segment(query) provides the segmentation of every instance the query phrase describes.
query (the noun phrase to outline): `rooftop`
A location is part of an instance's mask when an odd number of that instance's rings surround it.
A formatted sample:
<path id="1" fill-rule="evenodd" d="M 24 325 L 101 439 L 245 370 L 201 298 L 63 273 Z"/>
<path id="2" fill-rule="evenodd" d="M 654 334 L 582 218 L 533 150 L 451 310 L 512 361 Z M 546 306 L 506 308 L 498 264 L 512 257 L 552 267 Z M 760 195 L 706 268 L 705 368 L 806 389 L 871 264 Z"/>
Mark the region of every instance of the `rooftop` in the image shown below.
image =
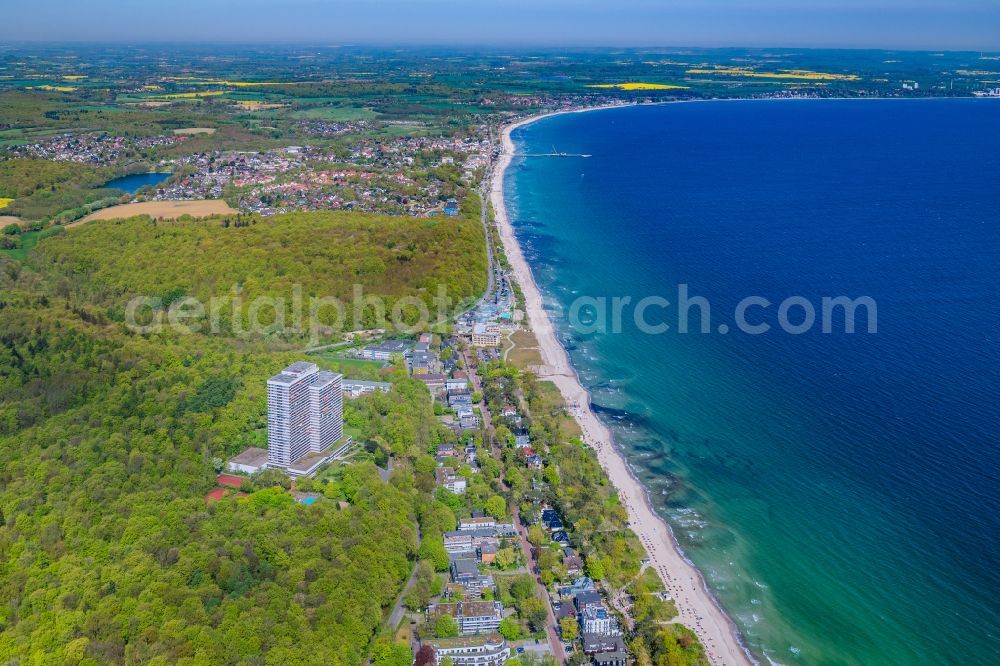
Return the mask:
<path id="1" fill-rule="evenodd" d="M 450 638 L 440 638 L 428 639 L 424 641 L 434 647 L 447 648 L 478 647 L 488 644 L 503 645 L 503 639 L 500 635 L 495 634 L 470 636 Z"/>
<path id="2" fill-rule="evenodd" d="M 268 380 L 268 383 L 283 384 L 290 384 L 304 376 L 318 371 L 318 366 L 313 363 L 302 361 L 298 361 L 287 367 L 279 373 Z"/>
<path id="3" fill-rule="evenodd" d="M 259 447 L 250 447 L 240 453 L 229 461 L 236 464 L 254 466 L 258 467 L 262 466 L 267 462 L 268 456 L 267 450 Z"/>
<path id="4" fill-rule="evenodd" d="M 342 380 L 342 375 L 328 371 L 322 370 L 317 373 L 317 377 L 312 384 L 312 388 L 321 388 L 338 381 Z"/>
<path id="5" fill-rule="evenodd" d="M 343 378 L 343 385 L 346 390 L 349 387 L 361 387 L 384 388 L 391 388 L 391 383 L 387 382 Z"/>

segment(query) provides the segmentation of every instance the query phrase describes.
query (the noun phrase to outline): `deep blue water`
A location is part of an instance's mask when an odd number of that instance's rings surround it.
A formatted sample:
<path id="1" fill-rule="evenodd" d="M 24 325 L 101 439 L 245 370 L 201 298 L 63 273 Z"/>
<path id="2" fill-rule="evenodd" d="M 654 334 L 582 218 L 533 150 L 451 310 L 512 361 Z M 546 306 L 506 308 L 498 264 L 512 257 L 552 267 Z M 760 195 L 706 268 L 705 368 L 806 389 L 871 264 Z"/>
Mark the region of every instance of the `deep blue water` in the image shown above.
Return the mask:
<path id="1" fill-rule="evenodd" d="M 673 305 L 647 311 L 673 327 L 661 335 L 641 333 L 625 306 L 622 333 L 589 332 L 556 318 L 580 375 L 687 551 L 759 654 L 785 664 L 1000 664 L 1000 143 L 1000 104 L 990 100 L 716 101 L 554 116 L 514 132 L 521 152 L 592 153 L 592 159 L 519 157 L 507 175 L 506 190 L 516 231 L 554 313 L 580 296 L 665 296 Z M 842 316 L 825 335 L 820 324 L 797 336 L 779 329 L 778 303 L 799 295 L 820 310 L 823 296 L 871 297 L 877 304 L 877 333 L 868 334 L 863 310 L 855 334 L 844 334 Z M 711 303 L 711 334 L 676 332 L 679 283 Z M 736 331 L 734 308 L 746 296 L 763 296 L 773 305 L 748 309 L 747 319 L 773 325 L 764 335 Z M 804 311 L 793 307 L 788 318 L 798 324 Z M 700 327 L 697 309 L 692 309 L 692 330 Z"/>
<path id="2" fill-rule="evenodd" d="M 168 173 L 150 172 L 129 175 L 114 179 L 107 182 L 102 187 L 119 189 L 129 193 L 134 193 L 143 187 L 150 185 L 155 185 L 169 178 L 172 174 Z"/>

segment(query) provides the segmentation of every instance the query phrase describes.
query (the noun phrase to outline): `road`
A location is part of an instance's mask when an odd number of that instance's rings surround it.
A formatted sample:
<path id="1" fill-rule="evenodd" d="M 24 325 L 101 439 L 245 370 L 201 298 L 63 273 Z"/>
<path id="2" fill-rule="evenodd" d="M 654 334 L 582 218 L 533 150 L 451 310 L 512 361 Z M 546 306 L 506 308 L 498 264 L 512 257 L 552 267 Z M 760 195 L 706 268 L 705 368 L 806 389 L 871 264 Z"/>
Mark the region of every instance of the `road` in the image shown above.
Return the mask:
<path id="1" fill-rule="evenodd" d="M 467 314 L 477 309 L 488 300 L 495 299 L 496 285 L 496 267 L 493 246 L 490 237 L 488 219 L 489 200 L 488 195 L 490 188 L 490 176 L 486 175 L 478 190 L 481 202 L 481 224 L 483 229 L 487 258 L 487 289 L 481 298 L 467 308 L 453 316 L 456 321 L 463 319 Z"/>
<path id="2" fill-rule="evenodd" d="M 472 385 L 473 390 L 483 394 L 481 381 L 474 367 L 469 361 L 469 357 L 466 352 L 462 352 L 461 357 L 466 372 Z M 493 431 L 492 420 L 484 397 L 477 405 L 480 409 L 482 416 L 483 426 L 484 432 L 488 437 L 492 437 Z"/>
<path id="3" fill-rule="evenodd" d="M 565 664 L 567 659 L 563 645 L 556 631 L 555 618 L 548 593 L 537 574 L 537 564 L 532 555 L 532 550 L 527 538 L 526 528 L 521 521 L 518 509 L 515 505 L 511 510 L 515 527 L 519 535 L 522 549 L 527 567 L 535 579 L 538 595 L 544 600 L 547 612 L 546 631 L 552 652 L 560 664 Z M 481 380 L 468 361 L 468 357 L 464 352 L 462 358 L 474 390 L 482 392 Z M 492 433 L 492 423 L 490 413 L 484 399 L 479 405 L 482 413 L 484 430 L 488 433 Z M 499 454 L 499 450 L 495 450 L 495 454 Z"/>
<path id="4" fill-rule="evenodd" d="M 567 659 L 563 645 L 557 633 L 555 618 L 548 593 L 538 576 L 533 573 L 535 580 L 538 594 L 545 602 L 545 606 L 547 611 L 546 632 L 548 636 L 552 652 L 560 664 L 565 664 Z M 514 523 L 519 535 L 522 548 L 527 562 L 530 562 L 529 567 L 533 572 L 537 570 L 537 564 L 532 555 L 532 548 L 527 538 L 527 530 L 521 521 L 518 509 L 515 505 L 512 510 Z"/>
<path id="5" fill-rule="evenodd" d="M 397 599 L 396 603 L 386 621 L 387 626 L 394 631 L 402 619 L 405 611 L 403 604 L 405 597 L 414 584 L 417 573 L 418 567 L 415 565 L 413 570 L 403 589 Z M 422 535 L 419 523 L 417 525 L 417 532 L 418 550 L 422 539 Z"/>

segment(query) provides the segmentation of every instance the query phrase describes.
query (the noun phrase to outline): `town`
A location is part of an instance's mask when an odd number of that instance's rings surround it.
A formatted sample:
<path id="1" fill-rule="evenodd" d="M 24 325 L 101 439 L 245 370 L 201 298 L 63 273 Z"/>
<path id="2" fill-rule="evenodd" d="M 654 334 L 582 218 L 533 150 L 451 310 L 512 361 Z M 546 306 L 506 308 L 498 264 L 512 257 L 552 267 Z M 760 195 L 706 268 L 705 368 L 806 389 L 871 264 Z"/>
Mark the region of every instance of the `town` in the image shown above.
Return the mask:
<path id="1" fill-rule="evenodd" d="M 514 323 L 512 298 L 496 296 L 495 302 L 481 305 L 460 327 L 461 333 L 384 339 L 358 343 L 338 355 L 386 369 L 397 367 L 426 387 L 438 419 L 454 436 L 433 451 L 433 477 L 438 500 L 451 509 L 454 528 L 424 535 L 421 550 L 433 564 L 432 572 L 418 566 L 410 580 L 416 589 L 403 593 L 388 618 L 389 629 L 409 638 L 416 664 L 465 666 L 537 663 L 625 666 L 630 662 L 626 640 L 636 624 L 629 595 L 653 595 L 638 602 L 644 609 L 654 602 L 670 608 L 670 598 L 659 585 L 647 590 L 649 575 L 627 593 L 609 588 L 599 554 L 579 551 L 579 537 L 553 501 L 559 470 L 528 408 L 528 403 L 503 358 L 502 347 L 520 327 Z M 287 492 L 302 505 L 333 501 L 325 493 L 331 468 L 348 464 L 361 443 L 345 432 L 344 411 L 355 400 L 392 392 L 392 382 L 352 378 L 320 369 L 315 362 L 295 361 L 267 381 L 267 449 L 250 447 L 230 459 L 205 501 L 212 502 L 231 495 L 244 498 L 258 477 L 279 471 L 288 477 Z M 388 480 L 394 467 L 391 456 L 380 473 Z"/>

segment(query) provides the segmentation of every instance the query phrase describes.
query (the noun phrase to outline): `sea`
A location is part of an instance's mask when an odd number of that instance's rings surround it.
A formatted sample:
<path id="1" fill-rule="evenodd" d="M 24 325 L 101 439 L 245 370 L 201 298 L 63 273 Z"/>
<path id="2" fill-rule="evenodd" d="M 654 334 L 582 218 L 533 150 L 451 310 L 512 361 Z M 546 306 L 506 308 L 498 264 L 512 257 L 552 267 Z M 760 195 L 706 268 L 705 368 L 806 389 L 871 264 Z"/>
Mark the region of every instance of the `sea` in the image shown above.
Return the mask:
<path id="1" fill-rule="evenodd" d="M 924 100 L 759 100 L 674 103 L 551 116 L 513 132 L 517 154 L 503 184 L 512 224 L 578 374 L 657 507 L 761 663 L 835 665 L 1000 664 L 1000 100 L 928 99 Z"/>
<path id="2" fill-rule="evenodd" d="M 105 183 L 102 187 L 118 189 L 130 193 L 134 193 L 143 187 L 150 185 L 156 185 L 170 177 L 172 173 L 154 172 L 147 172 L 128 175 L 111 180 Z"/>

